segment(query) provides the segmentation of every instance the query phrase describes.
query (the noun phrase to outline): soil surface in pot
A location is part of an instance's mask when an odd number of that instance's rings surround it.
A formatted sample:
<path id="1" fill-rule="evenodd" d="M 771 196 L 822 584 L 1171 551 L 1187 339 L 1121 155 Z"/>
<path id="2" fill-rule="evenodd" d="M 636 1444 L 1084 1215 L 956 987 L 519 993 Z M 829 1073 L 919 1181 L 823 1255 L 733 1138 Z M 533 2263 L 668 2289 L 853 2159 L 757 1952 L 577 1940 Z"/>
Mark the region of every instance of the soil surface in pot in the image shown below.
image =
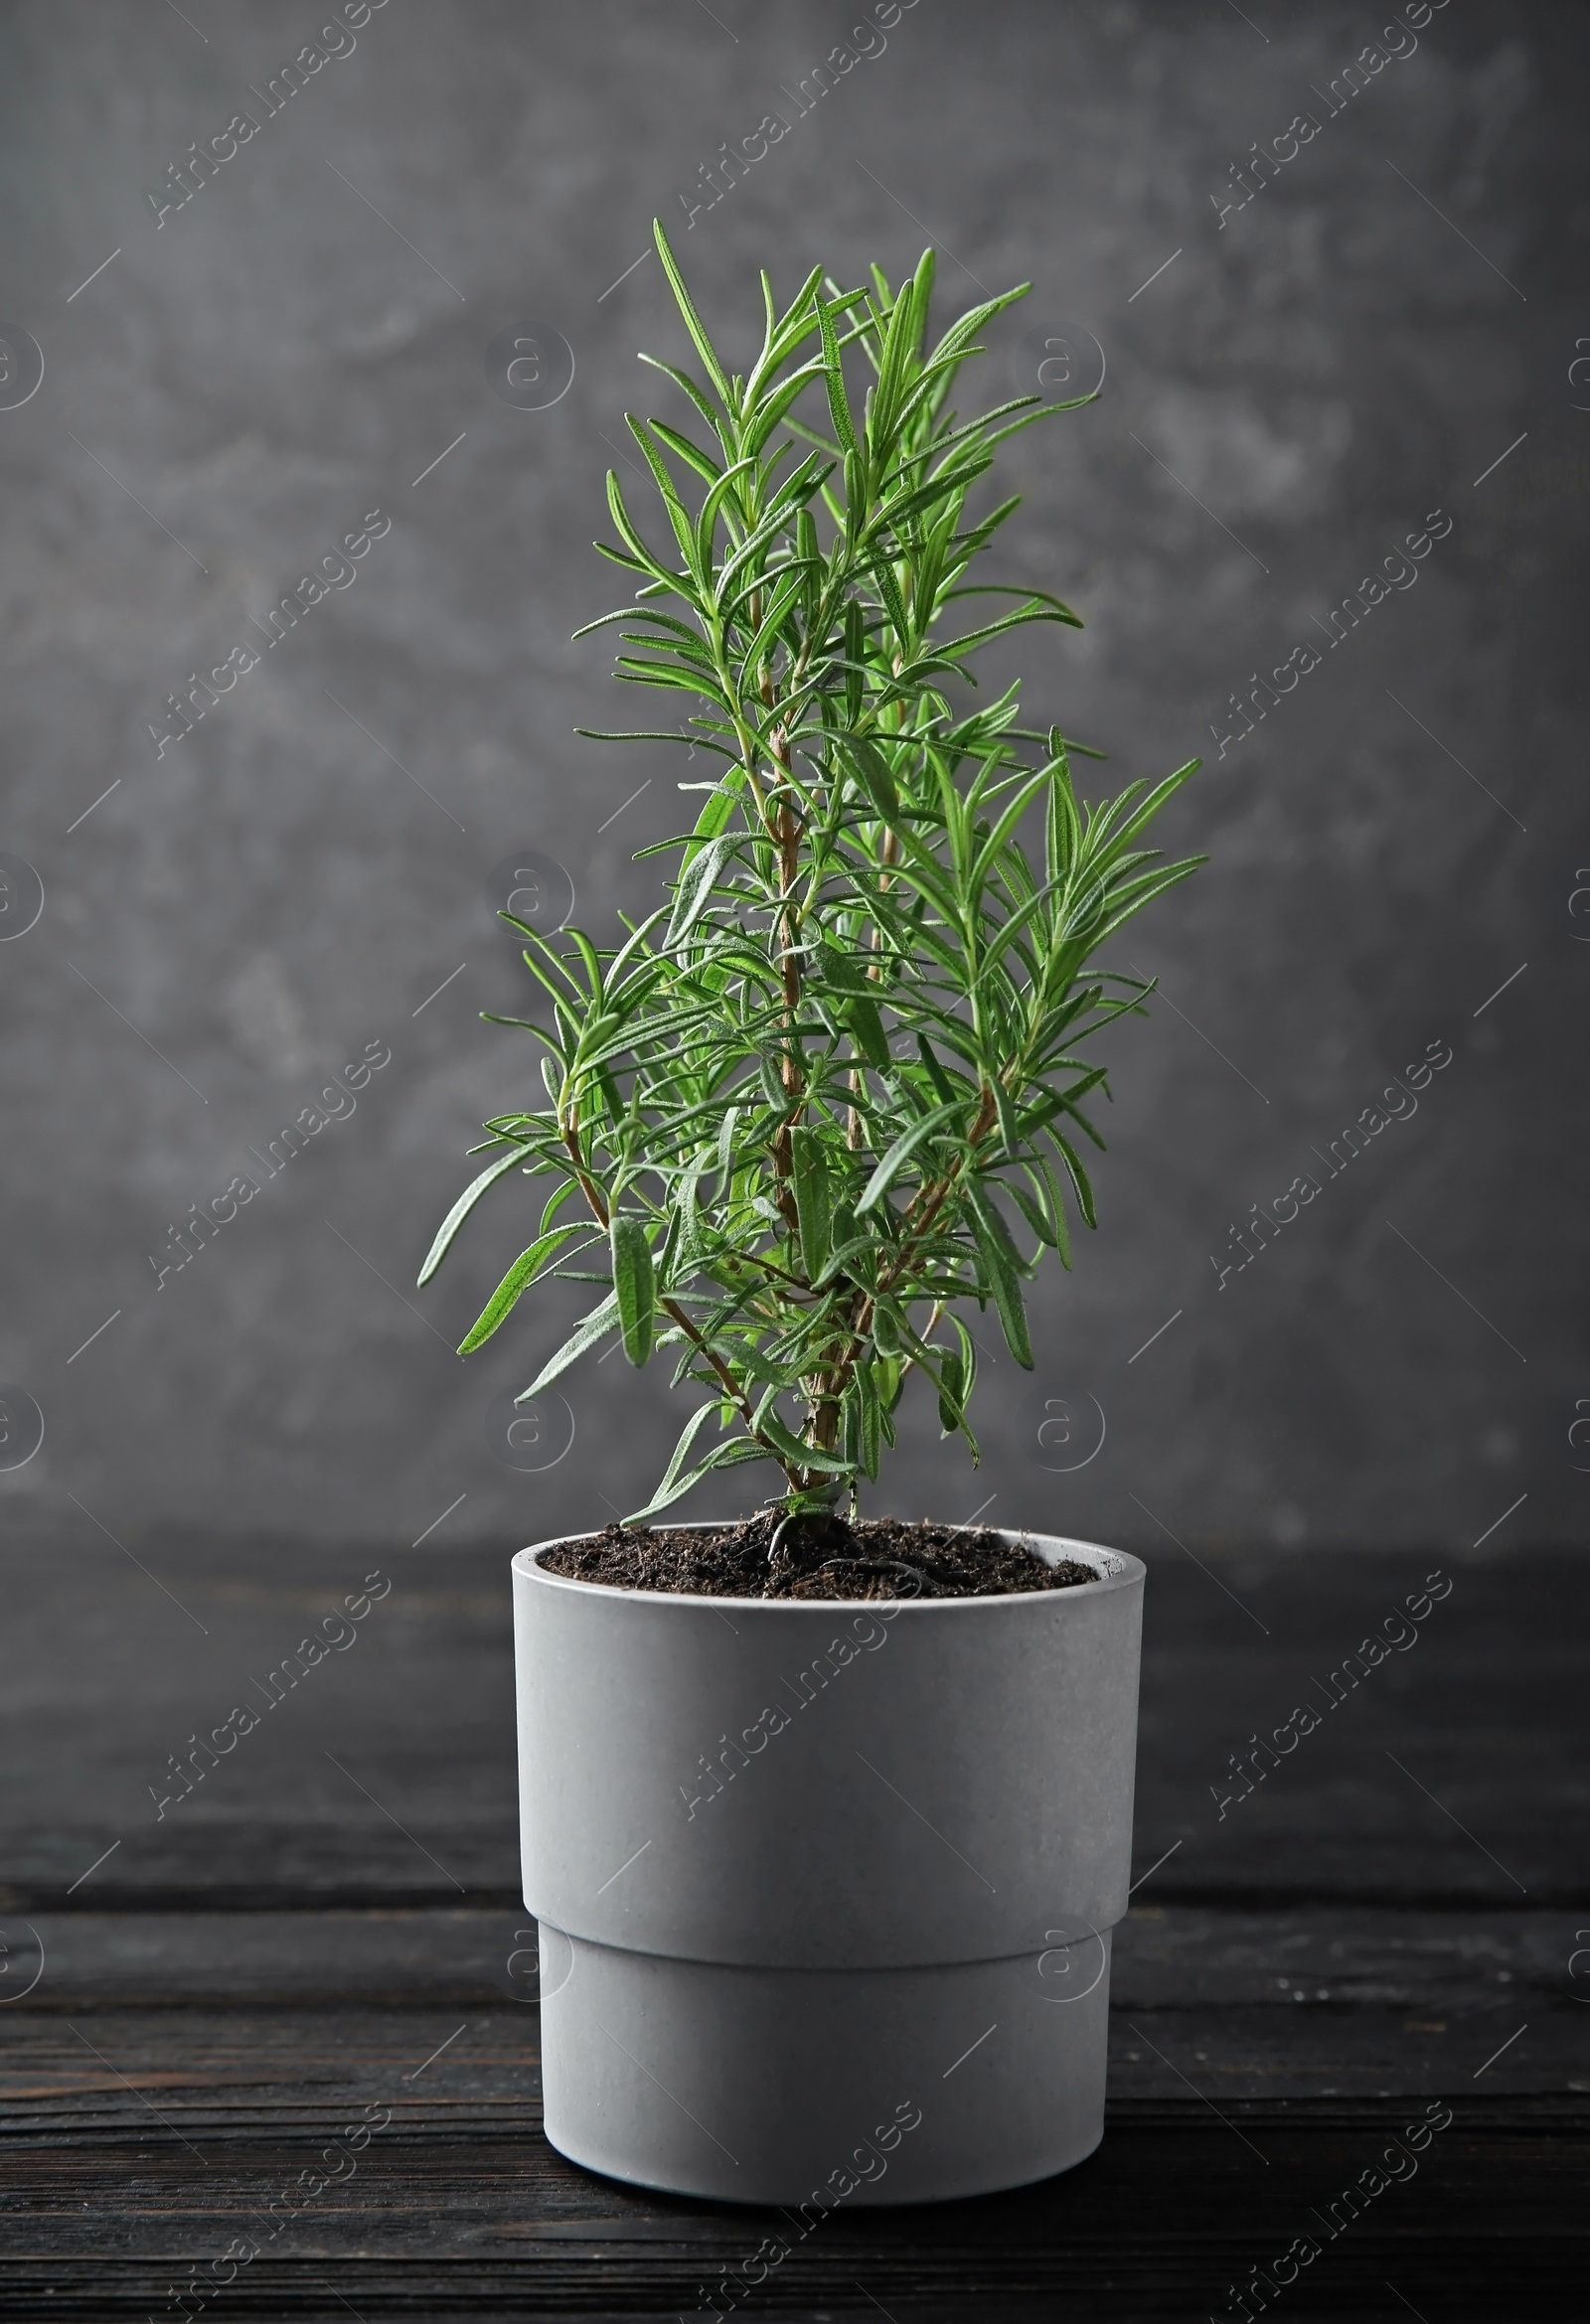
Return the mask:
<path id="1" fill-rule="evenodd" d="M 882 1519 L 816 1518 L 779 1524 L 777 1513 L 764 1513 L 742 1523 L 652 1530 L 611 1525 L 603 1532 L 544 1551 L 540 1565 L 558 1576 L 618 1588 L 722 1597 L 844 1601 L 936 1597 L 984 1597 L 1073 1587 L 1100 1579 L 1091 1567 L 1071 1560 L 1052 1567 L 1026 1546 L 1007 1544 L 996 1531 Z"/>

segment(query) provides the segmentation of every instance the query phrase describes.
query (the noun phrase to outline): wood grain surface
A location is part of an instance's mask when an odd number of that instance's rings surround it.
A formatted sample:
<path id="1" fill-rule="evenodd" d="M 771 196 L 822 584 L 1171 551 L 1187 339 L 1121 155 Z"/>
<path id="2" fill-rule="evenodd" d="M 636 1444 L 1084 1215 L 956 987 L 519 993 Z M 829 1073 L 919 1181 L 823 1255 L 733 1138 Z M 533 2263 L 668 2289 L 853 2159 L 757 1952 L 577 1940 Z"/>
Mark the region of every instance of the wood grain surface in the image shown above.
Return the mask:
<path id="1" fill-rule="evenodd" d="M 1322 2255 L 1274 2305 L 1303 2317 L 1548 2318 L 1583 2315 L 1590 2128 L 1590 1902 L 1583 1884 L 1585 1580 L 1565 1557 L 1237 1556 L 1155 1560 L 1148 1593 L 1134 1904 L 1116 1938 L 1108 2135 L 1098 2155 L 1069 2175 L 996 2200 L 836 2217 L 803 2243 L 774 2215 L 631 2193 L 563 2162 L 542 2135 L 533 1936 L 518 1897 L 505 1554 L 385 1560 L 391 1596 L 178 1805 L 156 1812 L 168 1757 L 383 1561 L 260 1543 L 243 1555 L 175 1542 L 164 1555 L 98 1561 L 89 1593 L 64 1562 L 15 1561 L 5 1641 L 4 1896 L 0 1896 L 0 2314 L 10 2317 L 708 2317 L 764 2241 L 789 2234 L 788 2257 L 733 2312 L 806 2319 L 1145 2318 L 1234 2315 L 1226 2290 L 1312 2233 Z M 1229 1753 L 1276 1724 L 1433 1571 L 1453 1580 L 1409 1649 L 1391 1655 L 1222 1818 Z M 1335 2238 L 1320 2215 L 1401 2126 L 1437 2100 L 1453 2112 L 1412 2181 L 1391 2186 Z M 330 2138 L 389 2111 L 340 2185 L 303 2192 Z M 250 2234 L 259 2254 L 221 2285 L 229 2247 Z"/>

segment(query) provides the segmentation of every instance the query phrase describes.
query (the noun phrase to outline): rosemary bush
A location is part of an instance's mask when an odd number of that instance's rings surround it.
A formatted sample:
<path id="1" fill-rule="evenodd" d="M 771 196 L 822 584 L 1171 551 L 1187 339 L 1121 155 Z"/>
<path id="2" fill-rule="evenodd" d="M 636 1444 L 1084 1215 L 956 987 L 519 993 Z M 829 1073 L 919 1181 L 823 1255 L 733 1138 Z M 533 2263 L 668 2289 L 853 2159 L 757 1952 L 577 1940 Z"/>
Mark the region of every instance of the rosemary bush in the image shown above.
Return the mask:
<path id="1" fill-rule="evenodd" d="M 967 496 L 1017 429 L 1075 407 L 1029 396 L 962 420 L 950 398 L 981 332 L 1027 285 L 974 307 L 930 343 L 931 251 L 896 292 L 874 266 L 872 288 L 840 291 L 816 269 L 781 316 L 764 272 L 765 337 L 749 377 L 726 376 L 659 226 L 656 244 L 704 376 L 643 357 L 671 381 L 703 423 L 694 436 L 659 418 L 627 421 L 655 483 L 670 537 L 653 546 L 608 472 L 615 544 L 596 544 L 632 577 L 633 601 L 576 634 L 621 624 L 620 680 L 693 697 L 688 733 L 724 762 L 688 834 L 644 852 L 678 856 L 669 899 L 607 950 L 576 929 L 550 941 L 519 921 L 527 965 L 552 1001 L 550 1025 L 511 1017 L 540 1041 L 547 1104 L 487 1123 L 489 1162 L 442 1224 L 419 1279 L 429 1280 L 474 1204 L 502 1180 L 552 1179 L 540 1226 L 461 1344 L 467 1354 L 493 1336 L 532 1286 L 552 1275 L 604 1286 L 600 1300 L 523 1393 L 527 1402 L 611 1332 L 637 1367 L 667 1348 L 679 1383 L 705 1389 L 639 1521 L 720 1470 L 771 1461 L 784 1474 L 777 1505 L 801 1522 L 853 1505 L 859 1477 L 875 1477 L 909 1372 L 927 1376 L 944 1430 L 968 1438 L 976 1347 L 958 1310 L 992 1303 L 1015 1360 L 1034 1364 L 1022 1286 L 1046 1246 L 1069 1266 L 1067 1210 L 1096 1223 L 1080 1142 L 1103 1146 L 1084 1109 L 1106 1078 L 1086 1046 L 1152 987 L 1090 963 L 1116 929 L 1203 858 L 1165 863 L 1138 837 L 1199 762 L 1093 807 L 1076 799 L 1065 736 L 1020 726 L 1017 688 L 978 709 L 958 706 L 976 650 L 1031 623 L 1081 624 L 1056 596 L 969 577 L 1016 499 L 971 518 Z M 873 373 L 859 415 L 845 374 L 846 353 Z"/>

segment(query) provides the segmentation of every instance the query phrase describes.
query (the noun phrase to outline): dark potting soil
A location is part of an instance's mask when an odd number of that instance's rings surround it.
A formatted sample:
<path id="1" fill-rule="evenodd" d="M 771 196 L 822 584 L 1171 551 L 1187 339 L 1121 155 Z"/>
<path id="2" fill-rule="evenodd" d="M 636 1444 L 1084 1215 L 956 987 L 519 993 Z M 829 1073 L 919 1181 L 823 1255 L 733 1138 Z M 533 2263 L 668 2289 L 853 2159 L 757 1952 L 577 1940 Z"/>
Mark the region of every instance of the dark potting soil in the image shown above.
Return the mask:
<path id="1" fill-rule="evenodd" d="M 544 1551 L 540 1563 L 552 1573 L 609 1587 L 721 1597 L 843 1601 L 934 1597 L 984 1597 L 1072 1587 L 1099 1579 L 1093 1568 L 1072 1560 L 1052 1567 L 1026 1546 L 1008 1544 L 996 1531 L 882 1519 L 818 1519 L 786 1526 L 771 1562 L 769 1554 L 779 1517 L 766 1512 L 742 1523 L 653 1530 L 609 1525 L 605 1531 Z"/>

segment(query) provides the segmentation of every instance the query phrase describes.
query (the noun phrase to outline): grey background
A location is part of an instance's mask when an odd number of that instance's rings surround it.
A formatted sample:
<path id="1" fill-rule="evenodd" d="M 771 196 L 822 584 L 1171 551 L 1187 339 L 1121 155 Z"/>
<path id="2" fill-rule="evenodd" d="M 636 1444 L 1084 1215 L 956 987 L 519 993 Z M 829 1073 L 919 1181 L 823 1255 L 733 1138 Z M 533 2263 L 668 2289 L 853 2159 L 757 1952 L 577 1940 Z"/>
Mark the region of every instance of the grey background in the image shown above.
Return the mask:
<path id="1" fill-rule="evenodd" d="M 44 1448 L 0 1482 L 11 1540 L 307 1538 L 425 1546 L 537 1539 L 637 1503 L 684 1417 L 663 1372 L 586 1364 L 566 1380 L 574 1449 L 551 1471 L 515 1474 L 486 1446 L 488 1408 L 530 1378 L 579 1307 L 559 1288 L 467 1364 L 450 1351 L 531 1225 L 532 1202 L 497 1201 L 424 1293 L 412 1281 L 482 1116 L 524 1101 L 535 1051 L 478 1010 L 523 1007 L 530 986 L 483 898 L 491 867 L 533 850 L 565 865 L 592 932 L 653 885 L 630 852 L 676 827 L 683 751 L 581 742 L 573 726 L 637 723 L 601 641 L 567 637 L 623 594 L 590 547 L 626 407 L 680 416 L 634 352 L 685 349 L 647 234 L 669 219 L 700 303 L 731 352 L 749 346 L 761 263 L 787 292 L 819 258 L 843 280 L 940 248 L 941 314 L 1023 277 L 1035 287 L 985 363 L 990 400 L 1012 389 L 1023 332 L 1062 320 L 1090 330 L 1109 361 L 1103 402 L 1014 443 L 1003 575 L 1060 590 L 1089 625 L 1020 646 L 1028 710 L 1109 749 L 1111 783 L 1208 754 L 1164 837 L 1213 858 L 1122 951 L 1164 984 L 1151 1023 L 1120 1027 L 1100 1231 L 1035 1291 L 1036 1383 L 1003 1359 L 985 1373 L 979 1474 L 918 1410 L 874 1506 L 1043 1523 L 1129 1544 L 1473 1542 L 1508 1511 L 1505 1539 L 1578 1540 L 1590 1485 L 1568 1433 L 1590 1378 L 1582 1337 L 1583 1037 L 1590 839 L 1579 797 L 1590 381 L 1582 138 L 1588 36 L 1577 8 L 1454 0 L 1334 119 L 1318 95 L 1382 22 L 1360 6 L 959 4 L 922 0 L 688 232 L 680 194 L 850 33 L 842 7 L 659 0 L 562 8 L 396 0 L 160 229 L 145 194 L 320 27 L 313 7 L 33 4 L 5 11 L 6 316 L 45 350 L 40 392 L 1 416 L 8 754 L 0 843 L 44 879 L 38 925 L 0 948 L 8 1202 L 0 1370 L 45 1412 Z M 164 699 L 377 507 L 393 526 L 332 597 L 162 759 L 147 735 Z M 374 1040 L 392 1064 L 194 1263 L 157 1290 L 148 1253 Z M 1454 1062 L 1261 1260 L 1217 1289 L 1210 1256 L 1434 1040 Z M 1222 761 L 1228 693 L 1313 638 L 1324 611 L 1438 508 L 1454 522 L 1418 572 Z M 554 408 L 515 410 L 487 387 L 487 344 L 532 316 L 567 339 L 576 373 Z M 1307 109 L 1322 129 L 1254 203 L 1216 224 L 1230 167 Z M 1098 1454 L 1067 1475 L 1034 1458 L 1046 1399 L 1078 1413 Z"/>

